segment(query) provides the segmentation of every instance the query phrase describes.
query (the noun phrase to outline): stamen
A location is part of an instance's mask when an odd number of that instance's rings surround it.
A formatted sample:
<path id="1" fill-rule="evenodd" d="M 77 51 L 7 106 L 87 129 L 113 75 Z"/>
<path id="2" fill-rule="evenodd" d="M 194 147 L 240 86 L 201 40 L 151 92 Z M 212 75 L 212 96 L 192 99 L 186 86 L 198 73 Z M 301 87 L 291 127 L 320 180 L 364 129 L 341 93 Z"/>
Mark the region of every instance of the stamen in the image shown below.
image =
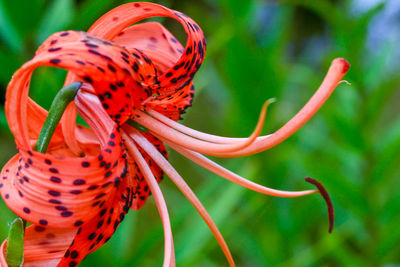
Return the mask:
<path id="1" fill-rule="evenodd" d="M 169 128 L 167 125 L 173 125 L 169 120 L 166 124 L 166 120 L 159 116 L 153 111 L 148 112 L 164 123 L 161 123 L 153 118 L 142 112 L 135 120 L 151 130 L 154 135 L 164 141 L 169 141 L 175 144 L 200 153 L 212 156 L 223 157 L 240 157 L 262 152 L 282 142 L 290 136 L 307 122 L 317 111 L 332 93 L 349 68 L 349 63 L 345 60 L 341 58 L 336 58 L 332 63 L 324 80 L 319 88 L 316 92 L 301 110 L 290 120 L 282 127 L 273 134 L 259 137 L 253 142 L 244 148 L 227 151 L 226 147 L 224 152 L 220 151 L 224 149 L 220 147 L 229 143 L 242 140 L 244 139 L 224 139 L 211 135 L 204 134 L 199 135 L 193 131 L 188 131 L 189 128 L 177 126 L 177 122 L 173 126 L 186 133 L 197 137 L 201 137 L 210 142 L 219 142 L 224 144 L 212 144 L 189 137 L 175 130 Z"/>
<path id="2" fill-rule="evenodd" d="M 133 119 L 137 122 L 147 128 L 157 137 L 169 140 L 182 146 L 189 149 L 202 153 L 206 154 L 219 153 L 225 153 L 234 151 L 239 150 L 248 146 L 256 140 L 262 129 L 266 115 L 267 108 L 271 102 L 270 100 L 265 102 L 260 113 L 259 119 L 255 129 L 250 137 L 246 138 L 242 141 L 230 144 L 218 144 L 207 142 L 200 140 L 194 138 L 181 133 L 175 130 L 155 119 L 143 112 L 139 110 L 137 112 L 137 116 Z"/>
<path id="3" fill-rule="evenodd" d="M 151 170 L 130 137 L 123 133 L 123 137 L 125 141 L 127 148 L 133 158 L 138 165 L 150 189 L 153 196 L 163 224 L 165 244 L 164 260 L 163 267 L 175 266 L 175 261 L 173 239 L 170 221 L 167 206 L 161 190 Z"/>
<path id="4" fill-rule="evenodd" d="M 344 58 L 335 58 L 332 62 L 327 74 L 318 90 L 316 92 L 301 110 L 290 120 L 282 127 L 270 136 L 263 136 L 247 147 L 241 150 L 228 153 L 217 153 L 207 154 L 210 155 L 220 157 L 240 157 L 250 155 L 264 151 L 279 144 L 285 140 L 305 124 L 318 110 L 329 97 L 332 93 L 348 70 L 350 65 Z"/>
<path id="5" fill-rule="evenodd" d="M 179 153 L 201 166 L 218 175 L 232 182 L 249 189 L 263 194 L 279 197 L 285 197 L 289 198 L 294 197 L 298 197 L 312 194 L 320 192 L 317 190 L 291 191 L 277 190 L 260 185 L 246 179 L 228 170 L 200 154 L 186 149 L 175 145 L 169 142 L 167 142 L 168 145 Z"/>
<path id="6" fill-rule="evenodd" d="M 177 172 L 163 155 L 159 153 L 157 149 L 145 138 L 135 129 L 131 127 L 125 125 L 124 128 L 131 138 L 142 148 L 171 179 L 185 196 L 191 203 L 193 205 L 204 220 L 212 232 L 220 246 L 228 261 L 231 266 L 235 266 L 235 264 L 229 249 L 222 235 L 210 216 L 204 207 L 196 196 L 180 175 Z"/>
<path id="7" fill-rule="evenodd" d="M 316 186 L 318 189 L 321 195 L 324 199 L 327 205 L 329 220 L 329 228 L 328 232 L 331 233 L 332 233 L 333 228 L 334 224 L 334 211 L 332 202 L 329 195 L 327 191 L 321 183 L 309 177 L 306 177 L 305 180 L 306 181 Z"/>
<path id="8" fill-rule="evenodd" d="M 175 121 L 170 119 L 162 114 L 154 110 L 148 110 L 147 112 L 155 118 L 159 120 L 165 124 L 185 134 L 205 141 L 216 143 L 228 144 L 235 143 L 239 141 L 243 141 L 247 139 L 248 138 L 236 138 L 219 136 L 201 132 L 190 128 Z M 275 102 L 275 98 L 273 98 L 268 100 L 263 104 L 269 106 L 270 104 Z M 256 140 L 260 138 L 258 136 Z"/>

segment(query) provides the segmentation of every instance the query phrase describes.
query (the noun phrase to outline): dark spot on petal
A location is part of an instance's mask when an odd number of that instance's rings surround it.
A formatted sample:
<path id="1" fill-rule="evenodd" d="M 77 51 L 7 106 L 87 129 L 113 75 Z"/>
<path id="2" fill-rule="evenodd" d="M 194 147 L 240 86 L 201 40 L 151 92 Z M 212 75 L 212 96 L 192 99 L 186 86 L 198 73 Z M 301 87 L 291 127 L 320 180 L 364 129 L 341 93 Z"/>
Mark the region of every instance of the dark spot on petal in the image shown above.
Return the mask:
<path id="1" fill-rule="evenodd" d="M 90 165 L 90 163 L 86 161 L 84 161 L 81 163 L 82 167 L 89 167 Z"/>
<path id="2" fill-rule="evenodd" d="M 102 210 L 101 211 L 99 215 L 101 217 L 103 217 L 107 210 L 106 208 Z"/>
<path id="3" fill-rule="evenodd" d="M 88 83 L 92 84 L 93 83 L 93 79 L 92 81 L 91 77 L 87 76 L 83 76 L 85 77 L 82 77 L 84 81 L 86 81 Z"/>
<path id="4" fill-rule="evenodd" d="M 36 232 L 43 232 L 47 229 L 41 226 L 35 226 L 34 228 Z"/>
<path id="5" fill-rule="evenodd" d="M 93 190 L 98 188 L 100 186 L 96 185 L 93 185 L 89 187 L 88 190 Z"/>
<path id="6" fill-rule="evenodd" d="M 50 181 L 51 181 L 55 183 L 61 183 L 62 180 L 58 177 L 52 176 L 50 177 Z"/>
<path id="7" fill-rule="evenodd" d="M 80 220 L 77 220 L 74 224 L 74 226 L 79 226 L 83 224 L 84 223 Z"/>
<path id="8" fill-rule="evenodd" d="M 73 212 L 69 211 L 63 211 L 61 214 L 62 217 L 68 217 L 72 216 Z"/>
<path id="9" fill-rule="evenodd" d="M 91 233 L 88 237 L 89 240 L 93 240 L 96 236 L 96 233 L 92 232 L 94 233 Z"/>
<path id="10" fill-rule="evenodd" d="M 73 251 L 72 251 L 70 255 L 72 259 L 74 259 L 78 257 L 79 253 L 75 250 Z"/>
<path id="11" fill-rule="evenodd" d="M 117 89 L 116 85 L 112 84 L 109 85 L 109 86 L 111 90 L 116 91 Z"/>
<path id="12" fill-rule="evenodd" d="M 49 199 L 49 202 L 53 204 L 62 204 L 62 202 L 58 200 L 54 199 Z"/>
<path id="13" fill-rule="evenodd" d="M 61 47 L 56 47 L 58 48 L 52 48 L 48 49 L 48 52 L 54 52 L 58 51 L 62 49 Z"/>
<path id="14" fill-rule="evenodd" d="M 113 72 L 117 72 L 116 71 L 115 67 L 110 64 L 107 65 L 107 66 L 109 69 L 110 70 Z"/>
<path id="15" fill-rule="evenodd" d="M 53 196 L 59 196 L 62 194 L 60 192 L 53 190 L 49 190 L 48 193 L 49 194 Z"/>
<path id="16" fill-rule="evenodd" d="M 86 42 L 85 41 L 85 45 L 88 47 L 93 48 L 98 48 L 98 45 Z"/>
<path id="17" fill-rule="evenodd" d="M 57 64 L 61 62 L 61 61 L 62 60 L 58 59 L 54 58 L 56 59 L 52 59 L 51 58 L 50 63 L 55 64 Z"/>
<path id="18" fill-rule="evenodd" d="M 76 185 L 82 185 L 86 183 L 87 182 L 83 179 L 78 179 L 74 180 L 73 184 Z"/>
<path id="19" fill-rule="evenodd" d="M 54 168 L 50 168 L 49 171 L 53 173 L 58 173 L 59 172 L 58 169 Z"/>

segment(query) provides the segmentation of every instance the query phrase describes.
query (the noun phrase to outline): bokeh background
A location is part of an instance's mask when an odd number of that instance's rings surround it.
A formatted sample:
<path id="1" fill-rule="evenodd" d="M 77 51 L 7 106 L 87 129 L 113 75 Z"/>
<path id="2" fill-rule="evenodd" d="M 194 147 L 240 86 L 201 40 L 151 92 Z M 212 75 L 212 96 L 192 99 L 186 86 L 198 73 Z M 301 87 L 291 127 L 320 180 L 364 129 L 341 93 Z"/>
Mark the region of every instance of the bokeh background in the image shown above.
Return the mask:
<path id="1" fill-rule="evenodd" d="M 168 0 L 156 2 L 184 12 L 197 21 L 204 31 L 208 42 L 206 61 L 195 78 L 196 92 L 194 104 L 184 117 L 183 123 L 202 131 L 228 136 L 247 136 L 255 125 L 260 108 L 266 99 L 276 97 L 278 102 L 271 106 L 264 133 L 269 133 L 279 128 L 295 114 L 317 89 L 331 61 L 336 57 L 345 57 L 353 65 L 345 78 L 351 85 L 341 84 L 316 116 L 288 140 L 271 150 L 249 157 L 234 159 L 215 159 L 222 165 L 261 184 L 280 189 L 299 190 L 312 188 L 302 180 L 308 175 L 322 181 L 330 193 L 335 207 L 336 227 L 333 234 L 327 234 L 327 213 L 322 198 L 316 195 L 295 199 L 281 199 L 261 195 L 227 182 L 172 152 L 170 160 L 199 196 L 224 235 L 239 266 L 400 266 L 400 104 L 400 52 L 398 45 L 400 38 L 400 0 L 298 0 L 276 1 L 228 0 Z M 62 30 L 86 30 L 97 18 L 110 9 L 128 1 L 98 0 L 0 0 L 0 161 L 3 165 L 15 152 L 15 146 L 4 115 L 4 92 L 11 75 L 19 66 L 32 57 L 37 46 L 51 33 Z M 131 211 L 114 236 L 105 246 L 87 257 L 81 266 L 161 266 L 163 254 L 163 232 L 153 199 L 149 200 L 140 211 Z M 212 235 L 201 218 L 170 181 L 166 178 L 161 185 L 171 213 L 178 266 L 227 266 L 224 257 Z M 65 71 L 44 68 L 35 72 L 31 96 L 45 107 L 49 106 L 53 97 L 62 84 Z M 14 216 L 1 200 L 0 207 L 0 240 L 4 239 Z M 177 23 L 169 19 L 157 19 L 162 22 L 184 42 L 184 32 Z"/>

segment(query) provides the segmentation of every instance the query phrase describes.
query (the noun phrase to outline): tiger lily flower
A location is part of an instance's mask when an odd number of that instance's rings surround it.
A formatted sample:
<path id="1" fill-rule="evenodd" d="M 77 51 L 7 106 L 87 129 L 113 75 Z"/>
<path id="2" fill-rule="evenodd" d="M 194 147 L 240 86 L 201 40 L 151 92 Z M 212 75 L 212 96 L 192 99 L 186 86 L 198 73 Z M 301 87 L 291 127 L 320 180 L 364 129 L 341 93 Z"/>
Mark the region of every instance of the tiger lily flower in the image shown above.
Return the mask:
<path id="1" fill-rule="evenodd" d="M 230 181 L 259 193 L 281 197 L 296 197 L 319 193 L 330 203 L 327 193 L 318 182 L 308 178 L 319 190 L 287 191 L 271 189 L 248 180 L 220 166 L 204 156 L 237 157 L 254 154 L 270 148 L 285 140 L 309 120 L 331 94 L 349 68 L 349 64 L 343 59 L 335 59 L 320 87 L 311 99 L 293 118 L 277 131 L 267 136 L 259 136 L 269 102 L 264 105 L 254 131 L 248 138 L 230 138 L 203 133 L 187 127 L 177 122 L 185 109 L 191 105 L 194 93 L 192 78 L 204 60 L 206 44 L 202 30 L 195 22 L 184 14 L 153 3 L 138 2 L 122 5 L 103 15 L 87 32 L 68 31 L 52 34 L 38 49 L 35 56 L 17 71 L 8 85 L 5 106 L 6 114 L 18 148 L 18 153 L 4 167 L 1 173 L 0 193 L 7 206 L 19 216 L 32 223 L 25 231 L 24 262 L 25 266 L 76 266 L 84 257 L 104 244 L 110 238 L 130 209 L 141 209 L 151 191 L 159 212 L 164 229 L 165 256 L 163 266 L 175 266 L 173 239 L 168 211 L 159 183 L 165 173 L 193 205 L 208 225 L 222 249 L 230 265 L 234 267 L 234 261 L 227 245 L 217 227 L 197 197 L 167 159 L 165 144 L 194 162 Z M 84 82 L 73 103 L 68 106 L 59 125 L 56 129 L 46 153 L 35 152 L 34 147 L 47 114 L 45 110 L 29 98 L 29 84 L 33 70 L 41 65 L 67 69 L 69 73 L 65 83 Z M 143 19 L 155 16 L 171 17 L 179 21 L 187 33 L 187 39 L 185 47 L 162 25 L 155 22 L 135 23 Z M 5 260 L 6 240 L 1 247 L 0 260 L 2 266 L 7 266 Z M 75 124 L 77 111 L 91 128 Z"/>

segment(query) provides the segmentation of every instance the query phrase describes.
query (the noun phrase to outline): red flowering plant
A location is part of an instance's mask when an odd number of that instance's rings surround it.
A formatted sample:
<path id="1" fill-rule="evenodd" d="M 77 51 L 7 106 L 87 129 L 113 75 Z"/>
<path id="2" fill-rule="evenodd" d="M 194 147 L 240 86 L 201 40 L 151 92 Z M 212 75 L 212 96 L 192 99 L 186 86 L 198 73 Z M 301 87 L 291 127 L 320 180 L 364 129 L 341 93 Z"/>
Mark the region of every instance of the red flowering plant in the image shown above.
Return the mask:
<path id="1" fill-rule="evenodd" d="M 4 167 L 1 174 L 0 193 L 7 206 L 19 216 L 32 224 L 26 230 L 24 236 L 24 265 L 74 266 L 109 240 L 130 209 L 140 209 L 152 193 L 164 227 L 165 254 L 164 266 L 175 266 L 173 239 L 167 207 L 159 185 L 165 172 L 202 216 L 219 243 L 230 265 L 234 266 L 234 261 L 227 245 L 218 229 L 202 204 L 167 159 L 165 144 L 201 166 L 237 184 L 263 194 L 281 197 L 295 197 L 318 193 L 324 197 L 328 204 L 330 219 L 330 231 L 333 224 L 333 211 L 329 197 L 321 184 L 310 178 L 305 179 L 317 186 L 317 190 L 293 191 L 284 191 L 272 189 L 254 183 L 218 165 L 201 154 L 219 157 L 237 157 L 255 154 L 270 148 L 285 140 L 311 118 L 333 91 L 349 68 L 349 64 L 343 59 L 335 59 L 319 89 L 308 102 L 293 118 L 277 131 L 267 136 L 259 136 L 270 100 L 262 108 L 258 122 L 253 133 L 247 138 L 230 138 L 203 133 L 189 128 L 177 122 L 185 109 L 191 105 L 194 94 L 192 79 L 202 63 L 205 55 L 206 43 L 202 30 L 195 22 L 184 14 L 156 4 L 142 2 L 125 4 L 110 11 L 100 18 L 87 32 L 68 31 L 52 34 L 38 49 L 35 56 L 17 71 L 8 85 L 5 106 L 7 118 L 18 148 L 18 153 Z M 64 102 L 62 121 L 49 119 L 53 111 L 47 112 L 29 97 L 29 86 L 32 73 L 40 65 L 67 69 L 69 73 L 65 82 L 67 88 L 73 87 L 73 94 L 68 97 L 75 100 L 67 106 Z M 162 25 L 155 22 L 135 23 L 143 19 L 156 16 L 172 17 L 181 23 L 187 34 L 187 39 L 185 47 Z M 6 267 L 7 239 L 1 247 L 1 263 Z M 91 128 L 75 124 L 77 111 Z M 54 130 L 46 132 L 44 125 L 49 121 Z M 47 142 L 44 146 L 41 137 L 47 133 Z"/>

